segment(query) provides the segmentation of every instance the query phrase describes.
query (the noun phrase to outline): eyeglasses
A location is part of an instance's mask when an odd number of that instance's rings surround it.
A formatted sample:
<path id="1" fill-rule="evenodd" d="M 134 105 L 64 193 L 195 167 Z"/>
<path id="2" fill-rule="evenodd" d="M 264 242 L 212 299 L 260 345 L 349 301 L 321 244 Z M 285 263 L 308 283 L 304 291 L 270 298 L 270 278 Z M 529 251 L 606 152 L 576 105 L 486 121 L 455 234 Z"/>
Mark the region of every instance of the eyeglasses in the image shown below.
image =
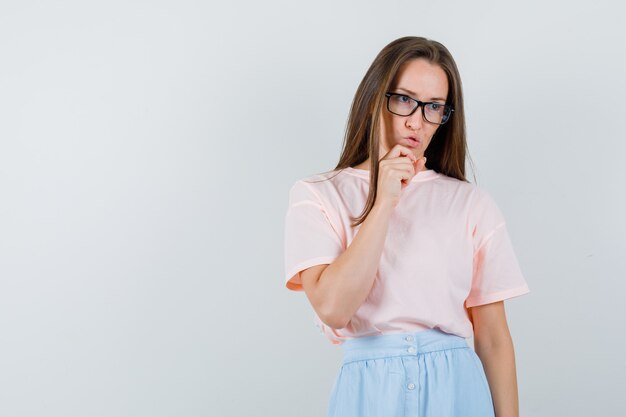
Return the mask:
<path id="1" fill-rule="evenodd" d="M 442 125 L 448 121 L 454 110 L 452 106 L 433 102 L 423 102 L 412 98 L 406 95 L 402 94 L 388 92 L 384 94 L 387 98 L 387 109 L 392 113 L 401 116 L 410 116 L 421 106 L 423 119 L 430 123 Z"/>

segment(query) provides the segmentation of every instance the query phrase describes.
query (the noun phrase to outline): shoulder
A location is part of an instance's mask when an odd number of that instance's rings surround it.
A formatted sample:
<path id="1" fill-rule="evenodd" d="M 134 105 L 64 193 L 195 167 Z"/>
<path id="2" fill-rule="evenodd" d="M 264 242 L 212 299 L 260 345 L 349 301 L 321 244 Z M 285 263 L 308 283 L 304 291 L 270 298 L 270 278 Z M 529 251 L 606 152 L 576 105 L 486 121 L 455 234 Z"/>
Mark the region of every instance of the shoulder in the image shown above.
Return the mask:
<path id="1" fill-rule="evenodd" d="M 338 169 L 325 172 L 317 173 L 300 178 L 294 181 L 291 186 L 289 191 L 290 195 L 297 197 L 300 196 L 316 196 L 319 200 L 324 196 L 331 195 L 343 186 L 347 181 L 351 181 L 354 177 L 347 174 L 344 170 Z"/>
<path id="2" fill-rule="evenodd" d="M 469 221 L 474 224 L 484 222 L 492 224 L 503 222 L 503 215 L 495 199 L 489 190 L 471 182 L 461 180 L 441 174 L 436 180 L 438 186 L 447 197 L 449 202 L 460 209 L 465 213 Z"/>
<path id="3" fill-rule="evenodd" d="M 472 182 L 460 180 L 456 178 L 447 176 L 444 174 L 439 173 L 439 177 L 437 179 L 440 183 L 465 194 L 473 203 L 482 204 L 487 204 L 495 202 L 492 195 L 488 190 Z"/>
<path id="4" fill-rule="evenodd" d="M 468 181 L 458 179 L 458 178 L 448 176 L 442 173 L 437 173 L 438 175 L 433 182 L 437 184 L 438 187 L 455 196 L 458 202 L 462 201 L 469 202 L 478 197 L 479 199 L 484 191 L 477 186 L 477 185 Z"/>
<path id="5" fill-rule="evenodd" d="M 472 196 L 472 207 L 476 210 L 493 210 L 491 211 L 499 210 L 497 204 L 491 192 L 486 189 L 474 184 L 473 183 L 471 188 Z"/>

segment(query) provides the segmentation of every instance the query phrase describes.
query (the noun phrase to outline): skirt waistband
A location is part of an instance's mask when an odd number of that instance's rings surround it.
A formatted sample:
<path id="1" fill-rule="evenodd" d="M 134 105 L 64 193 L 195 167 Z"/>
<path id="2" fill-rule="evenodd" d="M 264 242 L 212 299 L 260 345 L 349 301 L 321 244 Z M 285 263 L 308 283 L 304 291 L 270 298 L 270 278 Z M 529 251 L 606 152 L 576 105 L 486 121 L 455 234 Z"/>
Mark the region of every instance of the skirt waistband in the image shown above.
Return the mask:
<path id="1" fill-rule="evenodd" d="M 424 353 L 454 348 L 469 348 L 466 339 L 460 336 L 444 332 L 438 329 L 432 328 L 433 329 L 421 330 L 415 332 L 388 334 L 354 338 L 345 340 L 341 345 L 343 352 L 343 363 L 361 360 L 395 356 L 416 356 Z"/>

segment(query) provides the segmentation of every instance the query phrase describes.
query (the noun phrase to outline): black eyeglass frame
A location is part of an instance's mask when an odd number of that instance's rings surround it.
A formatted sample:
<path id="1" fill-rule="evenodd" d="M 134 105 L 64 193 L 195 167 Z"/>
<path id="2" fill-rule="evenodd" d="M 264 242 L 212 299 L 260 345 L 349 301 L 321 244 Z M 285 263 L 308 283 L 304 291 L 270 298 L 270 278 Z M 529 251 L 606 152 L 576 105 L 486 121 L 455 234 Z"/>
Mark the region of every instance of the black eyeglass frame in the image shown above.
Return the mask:
<path id="1" fill-rule="evenodd" d="M 410 116 L 419 108 L 421 108 L 423 118 L 426 122 L 439 125 L 442 125 L 448 122 L 454 111 L 454 108 L 450 105 L 434 102 L 423 102 L 419 100 L 413 98 L 405 94 L 400 93 L 386 92 L 385 96 L 387 99 L 387 110 L 391 113 L 396 115 L 405 117 Z M 417 104 L 414 108 L 410 113 L 405 115 L 396 113 L 390 110 L 390 98 L 393 96 L 401 96 L 406 97 L 411 100 Z M 429 121 L 426 117 L 424 112 L 425 106 L 429 104 L 436 104 L 443 107 L 449 110 L 447 117 L 446 118 L 444 114 L 445 119 L 442 123 L 438 123 Z"/>

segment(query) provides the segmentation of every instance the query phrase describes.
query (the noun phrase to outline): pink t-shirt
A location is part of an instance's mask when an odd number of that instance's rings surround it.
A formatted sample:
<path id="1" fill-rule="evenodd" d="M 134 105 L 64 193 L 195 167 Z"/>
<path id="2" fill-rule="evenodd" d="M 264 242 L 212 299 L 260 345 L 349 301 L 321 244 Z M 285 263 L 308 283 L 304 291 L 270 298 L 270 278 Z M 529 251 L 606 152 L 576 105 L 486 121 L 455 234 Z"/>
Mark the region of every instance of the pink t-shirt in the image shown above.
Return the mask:
<path id="1" fill-rule="evenodd" d="M 402 193 L 391 217 L 375 280 L 369 295 L 344 328 L 334 329 L 323 323 L 314 311 L 313 321 L 334 345 L 350 338 L 424 330 L 434 328 L 466 338 L 473 337 L 473 328 L 466 308 L 516 297 L 530 292 L 520 268 L 509 237 L 503 215 L 490 195 L 476 185 L 443 175 L 433 170 L 417 172 Z M 315 265 L 332 263 L 350 244 L 361 226 L 350 228 L 350 216 L 358 217 L 365 205 L 369 189 L 369 171 L 351 168 L 319 174 L 296 181 L 289 191 L 289 203 L 285 218 L 284 253 L 285 283 L 288 290 L 303 291 L 300 279 L 300 271 Z"/>

